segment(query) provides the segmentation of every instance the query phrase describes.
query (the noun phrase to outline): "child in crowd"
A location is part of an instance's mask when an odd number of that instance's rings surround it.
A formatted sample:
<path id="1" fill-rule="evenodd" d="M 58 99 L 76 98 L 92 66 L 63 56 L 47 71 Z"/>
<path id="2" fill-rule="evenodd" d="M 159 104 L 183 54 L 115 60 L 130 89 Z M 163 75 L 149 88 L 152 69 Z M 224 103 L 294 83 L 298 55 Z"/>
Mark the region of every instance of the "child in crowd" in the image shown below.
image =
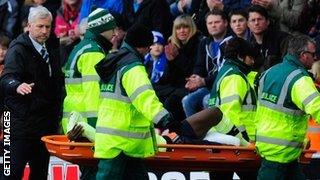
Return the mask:
<path id="1" fill-rule="evenodd" d="M 229 19 L 230 27 L 231 28 L 234 35 L 235 36 L 242 38 L 249 41 L 250 33 L 249 29 L 247 25 L 248 18 L 248 14 L 246 11 L 242 10 L 238 10 L 236 11 L 231 11 L 229 15 Z"/>
<path id="2" fill-rule="evenodd" d="M 4 67 L 4 60 L 9 44 L 9 38 L 7 36 L 1 35 L 0 36 L 0 76 L 2 72 Z"/>
<path id="3" fill-rule="evenodd" d="M 154 37 L 153 43 L 150 47 L 150 51 L 145 57 L 144 65 L 145 63 L 145 65 L 150 79 L 153 84 L 159 82 L 159 81 L 163 75 L 165 70 L 166 70 L 167 64 L 167 59 L 165 55 L 164 50 L 165 41 L 163 36 L 160 32 L 152 31 L 152 33 Z"/>

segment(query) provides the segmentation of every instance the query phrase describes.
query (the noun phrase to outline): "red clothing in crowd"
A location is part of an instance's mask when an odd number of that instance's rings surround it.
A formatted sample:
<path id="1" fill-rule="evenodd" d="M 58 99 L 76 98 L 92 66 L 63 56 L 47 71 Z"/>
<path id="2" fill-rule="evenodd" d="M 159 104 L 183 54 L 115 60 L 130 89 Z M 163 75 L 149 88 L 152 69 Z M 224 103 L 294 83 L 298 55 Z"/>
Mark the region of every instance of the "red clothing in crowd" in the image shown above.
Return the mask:
<path id="1" fill-rule="evenodd" d="M 75 6 L 77 7 L 72 9 L 66 2 L 63 2 L 63 5 L 58 9 L 55 24 L 55 29 L 54 31 L 57 37 L 59 38 L 67 36 L 74 36 L 74 30 L 76 29 L 79 19 L 79 9 L 81 5 L 81 0 L 79 0 L 77 4 Z"/>

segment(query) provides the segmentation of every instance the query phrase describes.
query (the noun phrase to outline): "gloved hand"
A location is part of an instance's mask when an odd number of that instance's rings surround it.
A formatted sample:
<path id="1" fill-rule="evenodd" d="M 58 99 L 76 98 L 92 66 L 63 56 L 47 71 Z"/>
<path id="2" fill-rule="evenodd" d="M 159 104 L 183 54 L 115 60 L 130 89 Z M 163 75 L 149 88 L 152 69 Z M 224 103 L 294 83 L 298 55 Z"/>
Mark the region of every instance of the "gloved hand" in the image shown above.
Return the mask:
<path id="1" fill-rule="evenodd" d="M 82 134 L 84 131 L 83 127 L 79 124 L 76 124 L 67 134 L 68 139 L 72 141 L 74 141 L 79 140 L 82 136 Z"/>
<path id="2" fill-rule="evenodd" d="M 155 127 L 156 127 L 162 130 L 169 129 L 169 132 L 176 132 L 178 135 L 181 131 L 181 129 L 182 123 L 172 118 L 173 117 L 169 114 L 168 114 L 162 118 L 156 125 Z"/>
<path id="3" fill-rule="evenodd" d="M 246 131 L 242 131 L 241 133 L 243 137 L 246 141 L 249 141 L 249 139 L 248 135 Z"/>
<path id="4" fill-rule="evenodd" d="M 177 134 L 181 134 L 181 130 L 182 124 L 180 121 L 172 120 L 174 121 L 168 121 L 170 122 L 166 124 L 165 128 L 170 130 L 168 131 L 170 132 L 175 132 Z"/>

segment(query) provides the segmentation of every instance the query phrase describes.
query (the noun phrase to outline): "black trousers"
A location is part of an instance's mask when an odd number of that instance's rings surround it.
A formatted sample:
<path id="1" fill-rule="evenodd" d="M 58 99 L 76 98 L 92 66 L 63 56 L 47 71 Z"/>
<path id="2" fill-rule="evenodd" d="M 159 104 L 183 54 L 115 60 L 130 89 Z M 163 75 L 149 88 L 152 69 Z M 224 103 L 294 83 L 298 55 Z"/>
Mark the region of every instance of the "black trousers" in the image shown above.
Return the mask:
<path id="1" fill-rule="evenodd" d="M 10 176 L 2 175 L 1 179 L 6 180 L 21 180 L 23 176 L 25 166 L 28 162 L 30 169 L 29 180 L 47 180 L 48 170 L 49 158 L 50 156 L 43 142 L 39 139 L 12 139 L 10 143 L 10 161 L 11 159 L 10 166 Z"/>
<path id="2" fill-rule="evenodd" d="M 163 104 L 165 108 L 166 109 L 170 112 L 175 120 L 180 121 L 184 120 L 186 117 L 185 113 L 182 106 L 182 100 L 184 96 L 188 94 L 187 90 L 183 88 L 178 88 L 180 89 L 177 89 L 168 96 L 167 97 L 164 102 Z"/>

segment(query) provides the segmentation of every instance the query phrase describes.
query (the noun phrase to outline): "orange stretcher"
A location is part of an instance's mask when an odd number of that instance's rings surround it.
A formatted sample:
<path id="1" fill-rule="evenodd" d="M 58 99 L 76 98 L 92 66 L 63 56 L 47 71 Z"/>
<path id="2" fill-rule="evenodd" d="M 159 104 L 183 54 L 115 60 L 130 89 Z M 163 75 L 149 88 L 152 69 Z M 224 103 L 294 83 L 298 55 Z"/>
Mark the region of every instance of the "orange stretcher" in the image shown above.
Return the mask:
<path id="1" fill-rule="evenodd" d="M 315 150 L 320 151 L 320 124 L 317 124 L 315 120 L 311 119 L 309 119 L 308 123 L 308 127 L 307 136 L 310 140 L 310 149 L 311 149 Z"/>
<path id="2" fill-rule="evenodd" d="M 258 169 L 260 165 L 260 158 L 257 154 L 254 146 L 250 147 L 219 146 L 213 145 L 186 145 L 172 144 L 170 145 L 159 145 L 159 148 L 166 148 L 166 152 L 158 152 L 155 156 L 145 159 L 145 161 L 148 167 L 154 170 L 172 170 L 181 171 L 185 170 L 194 171 L 242 171 Z M 93 157 L 93 143 L 83 142 L 70 142 L 68 138 L 64 135 L 55 135 L 49 136 L 42 137 L 42 141 L 44 141 L 50 154 L 72 163 L 86 165 L 96 165 L 98 160 Z M 305 150 L 300 157 L 300 162 L 306 164 L 310 163 L 311 157 L 317 151 Z"/>

